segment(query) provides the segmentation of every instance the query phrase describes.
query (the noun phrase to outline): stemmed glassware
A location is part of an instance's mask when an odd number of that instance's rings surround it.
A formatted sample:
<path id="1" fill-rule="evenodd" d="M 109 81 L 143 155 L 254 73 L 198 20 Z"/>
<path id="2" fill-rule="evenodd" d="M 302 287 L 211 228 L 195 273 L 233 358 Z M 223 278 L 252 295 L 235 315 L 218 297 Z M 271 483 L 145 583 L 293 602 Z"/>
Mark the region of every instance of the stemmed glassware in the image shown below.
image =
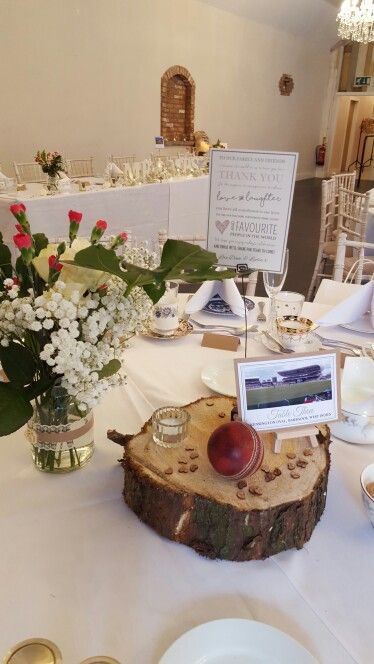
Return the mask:
<path id="1" fill-rule="evenodd" d="M 282 273 L 263 272 L 263 281 L 265 289 L 270 301 L 269 318 L 269 328 L 272 332 L 275 322 L 276 316 L 274 298 L 282 289 L 287 275 L 289 259 L 289 250 L 287 249 L 286 251 Z"/>

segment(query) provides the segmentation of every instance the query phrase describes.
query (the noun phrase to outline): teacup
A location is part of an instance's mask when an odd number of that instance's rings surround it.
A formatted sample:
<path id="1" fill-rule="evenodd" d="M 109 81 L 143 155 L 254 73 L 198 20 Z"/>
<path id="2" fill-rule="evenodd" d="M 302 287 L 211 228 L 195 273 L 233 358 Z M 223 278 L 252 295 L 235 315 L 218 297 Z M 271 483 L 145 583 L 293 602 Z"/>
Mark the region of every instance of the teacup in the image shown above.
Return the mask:
<path id="1" fill-rule="evenodd" d="M 179 285 L 174 282 L 167 282 L 166 287 L 166 291 L 158 303 L 154 304 L 153 311 L 152 329 L 159 334 L 166 336 L 172 335 L 179 326 L 178 305 L 178 300 L 177 300 Z"/>
<path id="2" fill-rule="evenodd" d="M 297 316 L 285 316 L 276 319 L 277 337 L 283 346 L 291 350 L 297 350 L 305 344 L 312 330 L 316 329 L 317 325 L 308 319 Z"/>
<path id="3" fill-rule="evenodd" d="M 176 303 L 159 302 L 158 304 L 154 305 L 153 312 L 152 329 L 159 334 L 166 336 L 173 334 L 178 327 L 179 323 L 178 310 L 178 304 Z"/>
<path id="4" fill-rule="evenodd" d="M 365 467 L 362 472 L 360 480 L 361 482 L 361 489 L 362 499 L 372 526 L 374 527 L 374 462 Z"/>

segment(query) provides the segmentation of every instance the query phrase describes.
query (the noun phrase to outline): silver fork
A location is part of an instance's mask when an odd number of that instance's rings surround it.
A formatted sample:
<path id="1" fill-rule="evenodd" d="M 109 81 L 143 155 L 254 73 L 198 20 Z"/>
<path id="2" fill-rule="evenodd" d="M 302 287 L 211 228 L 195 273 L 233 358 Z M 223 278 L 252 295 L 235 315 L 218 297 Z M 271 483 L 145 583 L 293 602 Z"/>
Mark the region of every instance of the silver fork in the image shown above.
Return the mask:
<path id="1" fill-rule="evenodd" d="M 339 348 L 351 351 L 355 355 L 359 357 L 363 355 L 363 351 L 362 347 L 357 344 L 352 343 L 338 340 L 325 338 L 320 335 L 314 331 L 315 336 L 321 341 L 322 345 L 327 346 Z"/>
<path id="2" fill-rule="evenodd" d="M 216 330 L 225 331 L 236 334 L 245 334 L 246 329 L 245 325 L 237 326 L 230 326 L 220 325 L 206 324 L 195 321 L 191 316 L 189 319 L 193 324 L 193 325 L 203 329 L 204 330 L 214 331 Z M 258 332 L 258 325 L 247 325 L 247 332 Z"/>

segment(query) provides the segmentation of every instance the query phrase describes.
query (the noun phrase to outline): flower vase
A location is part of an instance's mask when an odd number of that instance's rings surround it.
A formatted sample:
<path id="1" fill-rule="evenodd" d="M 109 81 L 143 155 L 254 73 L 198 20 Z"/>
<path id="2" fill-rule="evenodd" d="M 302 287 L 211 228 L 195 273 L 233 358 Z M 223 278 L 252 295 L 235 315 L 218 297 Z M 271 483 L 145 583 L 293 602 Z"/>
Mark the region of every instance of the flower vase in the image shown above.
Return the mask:
<path id="1" fill-rule="evenodd" d="M 47 185 L 48 193 L 51 195 L 58 193 L 59 189 L 59 178 L 58 174 L 54 175 L 48 175 Z"/>
<path id="2" fill-rule="evenodd" d="M 54 387 L 49 395 L 44 395 L 39 402 L 35 403 L 33 416 L 27 426 L 27 437 L 31 445 L 32 459 L 37 469 L 44 472 L 55 473 L 64 473 L 79 469 L 89 461 L 93 454 L 94 449 L 93 426 L 93 415 L 91 410 L 83 416 L 79 411 L 74 400 L 68 396 L 65 389 L 60 387 Z"/>

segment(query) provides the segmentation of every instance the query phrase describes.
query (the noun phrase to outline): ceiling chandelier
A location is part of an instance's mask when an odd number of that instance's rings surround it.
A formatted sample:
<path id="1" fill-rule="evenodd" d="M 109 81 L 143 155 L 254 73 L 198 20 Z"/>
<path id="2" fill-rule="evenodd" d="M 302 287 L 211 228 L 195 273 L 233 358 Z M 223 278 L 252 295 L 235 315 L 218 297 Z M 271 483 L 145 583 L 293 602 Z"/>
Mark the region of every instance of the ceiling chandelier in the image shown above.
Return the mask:
<path id="1" fill-rule="evenodd" d="M 337 17 L 338 29 L 338 34 L 341 38 L 362 43 L 366 43 L 374 41 L 374 0 L 348 0 L 344 0 Z"/>

